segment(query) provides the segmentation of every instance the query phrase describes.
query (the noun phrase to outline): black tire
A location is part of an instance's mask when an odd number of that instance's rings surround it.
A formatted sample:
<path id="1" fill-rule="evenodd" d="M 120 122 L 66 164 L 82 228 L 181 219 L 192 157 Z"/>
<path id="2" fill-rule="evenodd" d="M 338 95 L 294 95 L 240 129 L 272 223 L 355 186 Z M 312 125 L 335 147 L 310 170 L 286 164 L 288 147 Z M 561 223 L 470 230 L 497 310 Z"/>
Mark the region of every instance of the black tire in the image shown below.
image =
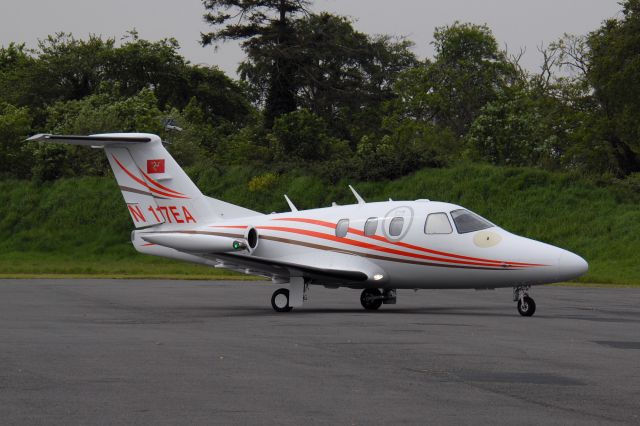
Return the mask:
<path id="1" fill-rule="evenodd" d="M 289 290 L 282 288 L 275 291 L 272 296 L 271 300 L 271 304 L 273 308 L 276 312 L 288 312 L 292 310 L 292 307 L 289 306 Z M 286 303 L 282 302 L 286 299 Z M 282 297 L 280 296 L 284 296 L 284 300 Z"/>
<path id="2" fill-rule="evenodd" d="M 533 299 L 528 296 L 526 296 L 519 300 L 518 299 L 517 308 L 520 315 L 526 317 L 530 317 L 534 315 L 536 309 L 536 305 Z"/>
<path id="3" fill-rule="evenodd" d="M 379 289 L 370 288 L 364 290 L 361 294 L 360 300 L 362 305 L 364 309 L 369 310 L 375 310 L 379 309 L 383 302 L 382 295 Z"/>

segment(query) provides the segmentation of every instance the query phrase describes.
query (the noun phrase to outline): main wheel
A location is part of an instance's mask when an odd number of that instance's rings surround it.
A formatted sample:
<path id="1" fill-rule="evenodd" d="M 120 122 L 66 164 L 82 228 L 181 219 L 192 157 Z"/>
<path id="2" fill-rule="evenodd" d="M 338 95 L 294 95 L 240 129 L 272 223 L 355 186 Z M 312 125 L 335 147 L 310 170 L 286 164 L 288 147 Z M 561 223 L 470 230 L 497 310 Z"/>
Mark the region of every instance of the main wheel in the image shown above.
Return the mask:
<path id="1" fill-rule="evenodd" d="M 534 315 L 536 309 L 536 305 L 533 299 L 529 296 L 526 296 L 519 300 L 518 299 L 517 308 L 521 316 L 530 317 Z"/>
<path id="2" fill-rule="evenodd" d="M 383 301 L 382 294 L 379 289 L 372 288 L 364 289 L 361 295 L 360 300 L 363 307 L 367 310 L 376 310 L 382 305 Z"/>
<path id="3" fill-rule="evenodd" d="M 280 312 L 288 312 L 292 310 L 292 307 L 289 306 L 289 290 L 282 288 L 275 291 L 272 296 L 271 301 L 272 306 L 275 311 Z"/>

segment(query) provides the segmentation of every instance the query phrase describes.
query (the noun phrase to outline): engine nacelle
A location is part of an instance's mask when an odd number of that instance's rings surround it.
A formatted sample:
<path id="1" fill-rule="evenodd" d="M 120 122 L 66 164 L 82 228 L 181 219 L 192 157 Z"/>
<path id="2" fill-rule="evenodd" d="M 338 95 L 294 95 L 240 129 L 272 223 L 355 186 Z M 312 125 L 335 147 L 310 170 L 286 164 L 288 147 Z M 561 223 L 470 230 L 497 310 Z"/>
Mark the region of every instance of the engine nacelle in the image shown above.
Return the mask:
<path id="1" fill-rule="evenodd" d="M 140 237 L 147 242 L 175 249 L 184 252 L 196 254 L 215 253 L 222 253 L 242 250 L 249 247 L 246 241 L 240 241 L 236 239 L 228 237 L 202 234 L 198 234 L 175 232 L 169 232 L 165 233 L 153 233 L 145 234 L 141 233 Z"/>
<path id="2" fill-rule="evenodd" d="M 253 227 L 249 227 L 245 232 L 244 236 L 244 240 L 246 244 L 246 249 L 252 254 L 258 246 L 259 242 L 259 235 L 257 230 Z"/>

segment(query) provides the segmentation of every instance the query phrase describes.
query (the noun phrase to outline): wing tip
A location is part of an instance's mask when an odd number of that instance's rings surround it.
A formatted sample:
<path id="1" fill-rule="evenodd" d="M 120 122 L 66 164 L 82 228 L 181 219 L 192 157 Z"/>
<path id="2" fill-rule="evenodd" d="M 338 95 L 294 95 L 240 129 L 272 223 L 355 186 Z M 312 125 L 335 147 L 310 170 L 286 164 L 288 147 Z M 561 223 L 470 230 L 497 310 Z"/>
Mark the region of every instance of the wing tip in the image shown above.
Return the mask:
<path id="1" fill-rule="evenodd" d="M 24 140 L 27 141 L 40 141 L 48 139 L 51 137 L 51 134 L 41 133 L 32 136 Z"/>

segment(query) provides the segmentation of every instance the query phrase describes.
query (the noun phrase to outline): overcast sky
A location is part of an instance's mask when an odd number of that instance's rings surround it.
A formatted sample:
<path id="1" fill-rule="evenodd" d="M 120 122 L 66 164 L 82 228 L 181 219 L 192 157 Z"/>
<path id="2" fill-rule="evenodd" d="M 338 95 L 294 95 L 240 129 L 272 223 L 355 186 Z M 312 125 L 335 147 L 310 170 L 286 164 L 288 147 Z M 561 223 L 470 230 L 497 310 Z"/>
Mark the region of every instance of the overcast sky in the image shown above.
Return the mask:
<path id="1" fill-rule="evenodd" d="M 358 30 L 372 34 L 389 34 L 407 37 L 415 42 L 414 52 L 421 58 L 433 56 L 432 35 L 435 27 L 450 24 L 456 20 L 489 25 L 500 44 L 513 52 L 527 48 L 522 64 L 530 70 L 537 70 L 541 60 L 536 46 L 556 40 L 564 33 L 584 34 L 597 28 L 604 19 L 618 16 L 621 8 L 616 0 L 369 0 L 315 0 L 314 11 L 327 11 L 348 16 L 353 19 Z M 83 38 L 90 33 L 119 38 L 127 31 L 136 28 L 142 38 L 153 40 L 174 36 L 180 43 L 182 54 L 193 63 L 216 65 L 233 76 L 243 54 L 235 43 L 225 43 L 216 51 L 211 47 L 203 48 L 198 44 L 200 31 L 207 31 L 207 27 L 202 21 L 203 8 L 200 0 L 1 0 L 0 13 L 0 45 L 7 45 L 10 41 L 25 42 L 30 47 L 35 47 L 38 39 L 59 31 L 72 32 L 76 37 Z"/>

